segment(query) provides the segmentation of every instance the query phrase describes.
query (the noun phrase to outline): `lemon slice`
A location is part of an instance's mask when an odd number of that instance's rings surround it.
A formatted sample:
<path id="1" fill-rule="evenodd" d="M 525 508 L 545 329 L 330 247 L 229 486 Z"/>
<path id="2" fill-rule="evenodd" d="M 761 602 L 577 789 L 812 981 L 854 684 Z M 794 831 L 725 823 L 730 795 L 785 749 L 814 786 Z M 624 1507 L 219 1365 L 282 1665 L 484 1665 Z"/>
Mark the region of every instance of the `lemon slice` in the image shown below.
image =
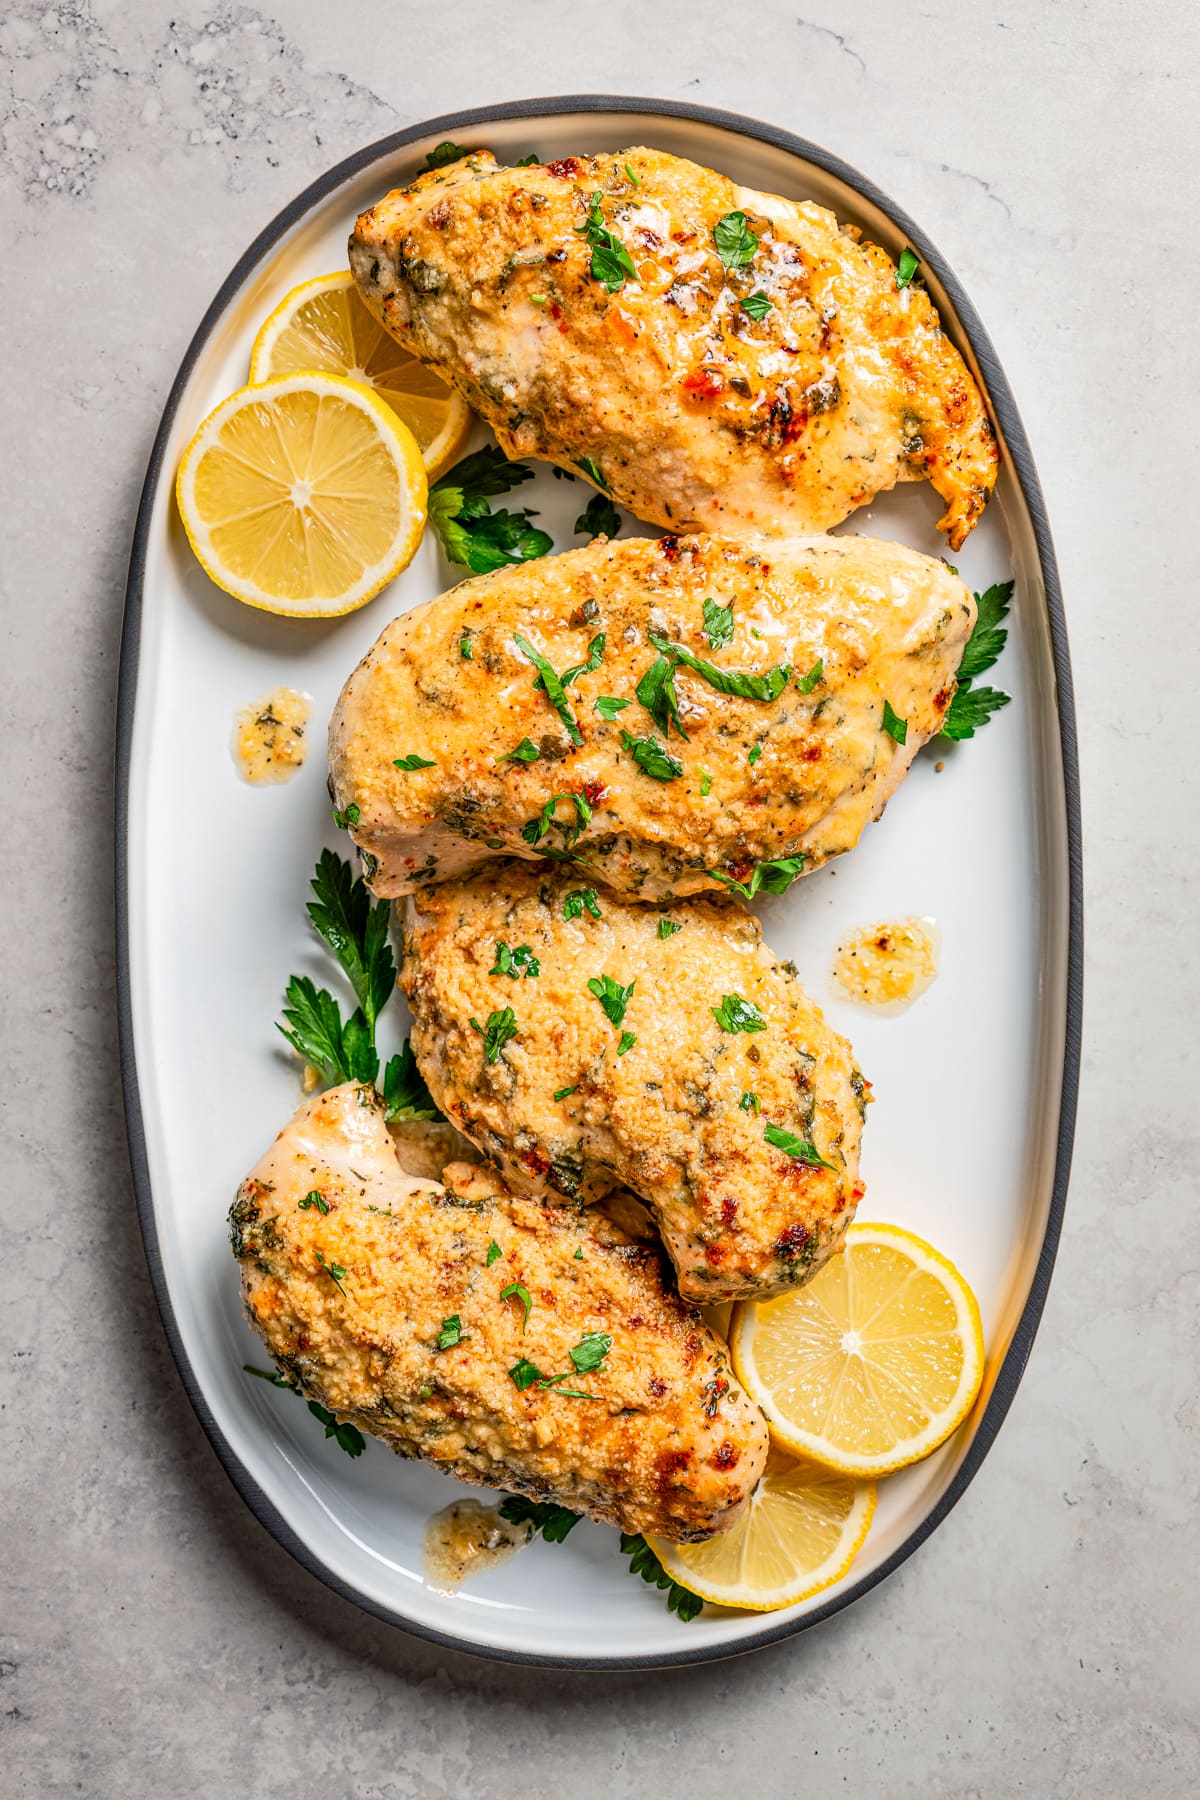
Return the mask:
<path id="1" fill-rule="evenodd" d="M 257 384 L 275 376 L 312 370 L 345 376 L 373 388 L 414 434 L 431 480 L 458 454 L 471 428 L 473 416 L 464 400 L 393 339 L 373 317 L 360 297 L 351 272 L 342 271 L 307 281 L 292 289 L 263 323 L 251 353 L 250 381 Z"/>
<path id="2" fill-rule="evenodd" d="M 186 533 L 201 564 L 218 585 L 250 606 L 299 617 L 333 617 L 359 608 L 413 559 L 426 517 L 427 478 L 420 452 L 411 433 L 370 389 L 340 377 L 312 373 L 282 377 L 236 391 L 205 419 L 183 455 L 176 483 L 177 502 Z"/>
<path id="3" fill-rule="evenodd" d="M 647 1540 L 674 1581 L 708 1601 L 726 1606 L 766 1612 L 794 1604 L 833 1584 L 846 1573 L 866 1537 L 875 1508 L 876 1492 L 873 1483 L 854 1481 L 806 1460 L 794 1461 L 775 1453 L 741 1520 L 730 1530 L 700 1544 L 674 1544 L 655 1537 Z"/>
<path id="4" fill-rule="evenodd" d="M 731 1324 L 730 1345 L 737 1376 L 764 1411 L 775 1443 L 850 1475 L 878 1477 L 926 1457 L 962 1422 L 976 1399 L 984 1370 L 984 1345 L 979 1309 L 972 1291 L 952 1263 L 917 1236 L 893 1226 L 863 1222 L 847 1229 L 843 1254 L 832 1257 L 805 1287 L 775 1299 L 738 1305 Z"/>

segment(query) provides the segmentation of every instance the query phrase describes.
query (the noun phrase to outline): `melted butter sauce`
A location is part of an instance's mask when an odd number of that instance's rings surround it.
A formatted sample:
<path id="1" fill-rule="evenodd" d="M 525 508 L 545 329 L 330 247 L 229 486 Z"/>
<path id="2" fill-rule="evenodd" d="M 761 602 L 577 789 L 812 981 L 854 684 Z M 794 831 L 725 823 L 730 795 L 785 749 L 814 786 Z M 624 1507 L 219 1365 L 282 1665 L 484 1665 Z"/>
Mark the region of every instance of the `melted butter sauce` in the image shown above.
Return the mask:
<path id="1" fill-rule="evenodd" d="M 250 703 L 236 714 L 232 744 L 234 759 L 244 780 L 253 785 L 276 784 L 289 780 L 304 762 L 308 751 L 307 727 L 312 708 L 312 696 L 295 689 L 282 685 Z"/>
<path id="2" fill-rule="evenodd" d="M 859 927 L 844 938 L 835 955 L 832 972 L 835 983 L 849 1000 L 884 1013 L 896 1014 L 907 1010 L 929 987 L 937 976 L 941 934 L 932 918 L 909 917 Z"/>
<path id="3" fill-rule="evenodd" d="M 426 1527 L 423 1562 L 426 1581 L 440 1591 L 451 1592 L 463 1582 L 504 1563 L 531 1540 L 532 1528 L 529 1524 L 512 1524 L 501 1517 L 497 1506 L 488 1507 L 473 1499 L 455 1501 L 432 1516 Z"/>

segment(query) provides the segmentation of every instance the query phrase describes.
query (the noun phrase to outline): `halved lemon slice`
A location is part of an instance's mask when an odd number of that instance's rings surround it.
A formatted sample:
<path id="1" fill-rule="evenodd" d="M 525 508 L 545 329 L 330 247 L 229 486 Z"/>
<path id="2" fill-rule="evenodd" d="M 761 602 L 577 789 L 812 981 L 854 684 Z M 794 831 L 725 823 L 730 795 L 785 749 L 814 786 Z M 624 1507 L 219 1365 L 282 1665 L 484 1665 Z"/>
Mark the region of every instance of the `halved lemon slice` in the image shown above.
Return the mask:
<path id="1" fill-rule="evenodd" d="M 290 291 L 262 324 L 251 353 L 250 381 L 257 384 L 274 376 L 311 370 L 340 375 L 372 387 L 413 433 L 431 479 L 441 472 L 461 449 L 474 419 L 464 400 L 393 339 L 373 317 L 360 297 L 349 270 L 307 280 Z"/>
<path id="2" fill-rule="evenodd" d="M 222 402 L 201 425 L 182 457 L 175 488 L 183 525 L 199 561 L 216 584 L 249 605 L 292 616 L 333 617 L 359 608 L 410 562 L 420 540 L 426 516 L 427 476 L 415 438 L 371 389 L 343 378 L 312 373 L 277 378 L 238 391 Z"/>
<path id="3" fill-rule="evenodd" d="M 833 1584 L 847 1572 L 868 1533 L 877 1494 L 873 1483 L 854 1481 L 806 1460 L 796 1461 L 773 1452 L 766 1472 L 740 1522 L 730 1530 L 703 1543 L 682 1545 L 651 1537 L 647 1540 L 673 1581 L 714 1604 L 760 1611 L 774 1610 L 798 1602 Z"/>
<path id="4" fill-rule="evenodd" d="M 942 1443 L 967 1415 L 978 1393 L 984 1369 L 984 1345 L 979 1309 L 973 1293 L 953 1264 L 918 1236 L 894 1226 L 862 1222 L 847 1229 L 843 1254 L 832 1257 L 804 1288 L 772 1300 L 738 1304 L 731 1326 L 730 1345 L 737 1376 L 765 1413 L 773 1440 L 793 1453 L 809 1456 L 832 1469 L 858 1476 L 881 1476 L 921 1459 Z"/>

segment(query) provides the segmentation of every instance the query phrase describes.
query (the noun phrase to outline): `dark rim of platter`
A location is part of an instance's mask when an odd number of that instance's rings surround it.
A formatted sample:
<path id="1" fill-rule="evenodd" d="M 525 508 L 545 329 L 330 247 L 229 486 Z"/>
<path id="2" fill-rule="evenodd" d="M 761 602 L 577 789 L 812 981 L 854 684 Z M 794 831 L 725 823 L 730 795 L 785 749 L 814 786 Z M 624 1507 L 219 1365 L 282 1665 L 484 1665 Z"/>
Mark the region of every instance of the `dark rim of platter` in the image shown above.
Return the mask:
<path id="1" fill-rule="evenodd" d="M 149 1268 L 163 1324 L 188 1397 L 224 1469 L 253 1513 L 294 1558 L 337 1593 L 389 1623 L 448 1648 L 510 1662 L 569 1669 L 669 1668 L 741 1655 L 807 1630 L 851 1604 L 893 1572 L 931 1535 L 965 1491 L 992 1445 L 1021 1379 L 1043 1311 L 1064 1216 L 1077 1103 L 1082 999 L 1082 898 L 1079 775 L 1072 679 L 1058 570 L 1041 487 L 1018 409 L 995 351 L 965 291 L 930 239 L 879 188 L 830 152 L 782 129 L 720 110 L 676 102 L 614 95 L 581 95 L 528 100 L 440 116 L 381 139 L 334 166 L 285 207 L 246 250 L 222 285 L 192 339 L 170 392 L 149 461 L 132 543 L 120 660 L 117 727 L 116 872 L 117 983 L 122 1080 L 132 1174 Z M 768 1625 L 737 1642 L 687 1648 L 685 1630 L 678 1650 L 644 1655 L 559 1656 L 483 1646 L 389 1611 L 341 1580 L 302 1542 L 236 1456 L 213 1417 L 188 1358 L 170 1300 L 157 1233 L 140 1101 L 132 1016 L 128 891 L 129 782 L 145 573 L 152 514 L 171 428 L 188 378 L 226 308 L 255 267 L 312 207 L 371 164 L 414 143 L 511 120 L 586 113 L 656 116 L 687 120 L 776 146 L 841 180 L 886 216 L 942 284 L 976 360 L 1034 529 L 1051 631 L 1065 792 L 1069 874 L 1069 929 L 1064 1060 L 1054 1179 L 1046 1232 L 1026 1304 L 963 1462 L 933 1509 L 881 1565 L 801 1616 Z"/>

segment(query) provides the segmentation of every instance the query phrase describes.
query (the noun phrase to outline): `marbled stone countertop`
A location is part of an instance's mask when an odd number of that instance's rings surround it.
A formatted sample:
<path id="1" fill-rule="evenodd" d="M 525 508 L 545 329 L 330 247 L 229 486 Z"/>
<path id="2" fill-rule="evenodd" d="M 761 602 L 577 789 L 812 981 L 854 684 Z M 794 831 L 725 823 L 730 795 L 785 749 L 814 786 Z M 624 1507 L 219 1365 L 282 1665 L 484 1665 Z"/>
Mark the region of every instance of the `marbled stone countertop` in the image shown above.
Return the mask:
<path id="1" fill-rule="evenodd" d="M 4 1247 L 0 1411 L 0 1795 L 161 1800 L 176 1796 L 551 1797 L 853 1795 L 855 1800 L 1182 1797 L 1200 1792 L 1200 1249 L 1196 1021 L 1199 1016 L 1197 556 L 1189 546 L 1200 335 L 1196 327 L 1200 43 L 1193 6 L 1050 0 L 846 0 L 733 8 L 702 0 L 615 0 L 596 14 L 544 4 L 215 3 L 210 0 L 7 0 L 0 12 L 0 181 L 5 548 L 0 563 L 6 810 L 14 834 L 2 881 Z M 113 1020 L 111 818 L 114 687 L 126 558 L 148 448 L 174 369 L 219 279 L 273 211 L 339 156 L 408 121 L 497 99 L 589 89 L 687 98 L 767 118 L 827 145 L 873 177 L 928 229 L 965 281 L 1009 370 L 1042 471 L 1067 594 L 1081 723 L 1089 906 L 1087 1043 L 1075 1175 L 1058 1273 L 1028 1376 L 992 1456 L 936 1539 L 870 1598 L 819 1631 L 756 1658 L 661 1676 L 557 1676 L 450 1656 L 365 1617 L 300 1570 L 247 1513 L 206 1444 L 176 1377 L 149 1288 L 126 1172 Z"/>

